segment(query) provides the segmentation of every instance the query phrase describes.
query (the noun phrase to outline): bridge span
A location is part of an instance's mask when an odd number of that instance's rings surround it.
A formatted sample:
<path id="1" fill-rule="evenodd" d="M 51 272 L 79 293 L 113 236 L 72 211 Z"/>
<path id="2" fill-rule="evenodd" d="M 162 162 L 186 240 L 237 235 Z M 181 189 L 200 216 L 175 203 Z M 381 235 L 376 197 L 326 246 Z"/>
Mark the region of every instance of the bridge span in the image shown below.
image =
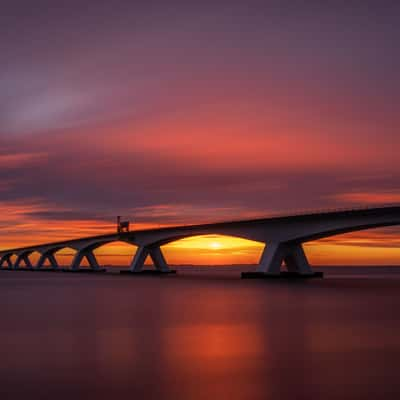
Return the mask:
<path id="1" fill-rule="evenodd" d="M 322 276 L 312 270 L 302 246 L 303 243 L 339 234 L 381 227 L 400 225 L 400 205 L 374 208 L 319 212 L 305 214 L 223 222 L 184 226 L 178 226 L 108 234 L 5 250 L 0 250 L 0 269 L 17 270 L 21 269 L 36 270 L 49 270 L 44 264 L 48 261 L 51 270 L 61 270 L 55 253 L 64 248 L 77 250 L 68 271 L 82 271 L 81 264 L 86 257 L 91 271 L 102 271 L 93 251 L 105 244 L 117 241 L 125 242 L 138 247 L 130 265 L 129 272 L 134 274 L 143 272 L 144 263 L 148 255 L 152 259 L 156 273 L 172 273 L 161 250 L 161 246 L 177 240 L 193 236 L 212 234 L 217 234 L 237 237 L 260 242 L 265 244 L 257 270 L 252 273 L 242 274 L 243 277 L 269 277 L 286 276 L 305 277 Z M 39 252 L 40 256 L 36 266 L 32 264 L 30 257 L 33 252 Z M 287 271 L 282 271 L 284 265 Z"/>

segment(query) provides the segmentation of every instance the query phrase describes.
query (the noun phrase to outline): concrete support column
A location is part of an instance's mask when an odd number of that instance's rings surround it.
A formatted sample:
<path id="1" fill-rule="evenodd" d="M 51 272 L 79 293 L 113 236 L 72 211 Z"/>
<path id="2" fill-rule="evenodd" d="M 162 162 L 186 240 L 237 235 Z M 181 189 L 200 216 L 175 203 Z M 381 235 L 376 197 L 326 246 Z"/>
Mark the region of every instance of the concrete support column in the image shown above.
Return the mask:
<path id="1" fill-rule="evenodd" d="M 36 268 L 41 269 L 44 265 L 47 259 L 49 261 L 51 266 L 53 269 L 57 269 L 59 266 L 57 261 L 53 252 L 48 252 L 41 254 L 41 255 L 36 266 Z"/>
<path id="2" fill-rule="evenodd" d="M 283 259 L 284 254 L 283 249 L 283 245 L 280 243 L 271 243 L 266 245 L 263 251 L 259 265 L 257 269 L 257 272 L 272 274 L 280 274 L 281 266 Z"/>
<path id="3" fill-rule="evenodd" d="M 133 272 L 139 272 L 143 269 L 144 263 L 146 259 L 149 254 L 149 252 L 148 248 L 144 246 L 139 246 L 141 247 L 138 247 L 130 265 L 130 271 Z"/>
<path id="4" fill-rule="evenodd" d="M 74 270 L 78 270 L 80 266 L 82 261 L 85 256 L 88 261 L 90 268 L 96 270 L 100 269 L 99 265 L 95 256 L 92 250 L 84 249 L 83 250 L 79 250 L 74 257 L 72 262 L 71 267 Z"/>
<path id="5" fill-rule="evenodd" d="M 155 268 L 163 272 L 168 272 L 169 268 L 165 258 L 162 252 L 160 246 L 150 249 L 150 257 L 152 258 Z"/>
<path id="6" fill-rule="evenodd" d="M 170 270 L 163 254 L 159 246 L 154 247 L 148 246 L 141 246 L 137 248 L 137 249 L 130 266 L 130 272 L 138 272 L 142 271 L 145 261 L 148 255 L 150 255 L 156 269 L 161 272 L 169 272 Z"/>
<path id="7" fill-rule="evenodd" d="M 20 267 L 22 261 L 24 262 L 27 268 L 32 268 L 32 266 L 31 262 L 27 253 L 23 253 L 19 255 L 18 255 L 15 263 L 14 268 L 17 269 Z"/>
<path id="8" fill-rule="evenodd" d="M 304 275 L 312 274 L 313 272 L 309 264 L 301 244 L 284 243 L 271 243 L 266 246 L 263 252 L 257 272 L 273 275 L 279 275 L 281 272 L 281 267 L 284 260 L 289 272 Z"/>
<path id="9" fill-rule="evenodd" d="M 289 272 L 296 272 L 300 274 L 304 274 L 305 275 L 313 273 L 312 269 L 309 263 L 303 248 L 302 244 L 297 244 L 289 247 L 289 251 L 287 253 L 284 258 L 285 264 Z"/>
<path id="10" fill-rule="evenodd" d="M 11 256 L 10 254 L 6 254 L 0 257 L 0 269 L 3 268 L 5 262 L 8 268 L 12 268 L 13 266 L 11 260 Z"/>

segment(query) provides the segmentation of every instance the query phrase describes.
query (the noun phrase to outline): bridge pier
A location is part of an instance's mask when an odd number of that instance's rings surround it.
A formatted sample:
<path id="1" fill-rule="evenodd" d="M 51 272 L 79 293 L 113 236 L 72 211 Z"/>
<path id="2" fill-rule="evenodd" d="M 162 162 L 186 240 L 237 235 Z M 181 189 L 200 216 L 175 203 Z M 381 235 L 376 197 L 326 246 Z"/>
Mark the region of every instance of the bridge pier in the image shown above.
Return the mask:
<path id="1" fill-rule="evenodd" d="M 165 258 L 159 246 L 158 246 L 154 248 L 151 248 L 149 252 L 150 256 L 153 261 L 155 268 L 161 272 L 167 272 L 165 273 L 171 272 L 169 268 Z"/>
<path id="2" fill-rule="evenodd" d="M 59 265 L 55 256 L 53 252 L 44 252 L 46 253 L 42 253 L 40 257 L 36 266 L 37 269 L 41 269 L 46 261 L 47 260 L 49 261 L 50 265 L 53 269 L 58 269 L 59 267 Z"/>
<path id="3" fill-rule="evenodd" d="M 269 244 L 264 248 L 259 265 L 256 272 L 246 272 L 242 273 L 242 278 L 275 278 L 279 277 L 290 278 L 299 278 L 322 277 L 322 273 L 313 271 L 308 261 L 301 243 L 279 242 L 274 242 Z M 288 272 L 280 271 L 284 261 Z"/>
<path id="4" fill-rule="evenodd" d="M 170 269 L 161 250 L 160 246 L 139 246 L 132 260 L 129 271 L 121 271 L 122 274 L 162 274 L 175 273 L 176 271 Z M 144 265 L 145 261 L 148 256 L 150 256 L 154 264 L 155 270 L 143 270 Z"/>
<path id="5" fill-rule="evenodd" d="M 91 249 L 80 249 L 75 255 L 72 262 L 70 269 L 65 269 L 62 271 L 69 272 L 105 272 L 107 269 L 101 269 L 93 252 Z M 82 262 L 85 257 L 89 264 L 90 269 L 84 268 L 80 268 Z"/>
<path id="6" fill-rule="evenodd" d="M 5 262 L 7 265 L 7 269 L 12 269 L 13 267 L 13 265 L 11 261 L 11 254 L 6 254 L 0 257 L 0 269 L 2 269 Z"/>
<path id="7" fill-rule="evenodd" d="M 32 264 L 29 258 L 29 253 L 22 253 L 18 255 L 14 266 L 14 269 L 19 269 L 20 266 L 22 261 L 26 264 L 24 265 L 29 269 L 33 269 Z"/>

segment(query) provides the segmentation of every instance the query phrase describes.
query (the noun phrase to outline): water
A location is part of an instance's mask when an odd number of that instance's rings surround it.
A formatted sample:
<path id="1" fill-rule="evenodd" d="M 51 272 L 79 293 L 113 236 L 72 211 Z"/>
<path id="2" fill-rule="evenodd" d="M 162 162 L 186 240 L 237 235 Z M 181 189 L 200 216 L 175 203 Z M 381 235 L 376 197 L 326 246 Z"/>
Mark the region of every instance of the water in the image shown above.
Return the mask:
<path id="1" fill-rule="evenodd" d="M 223 399 L 357 399 L 400 398 L 399 368 L 400 364 L 400 269 L 328 269 L 327 279 L 292 282 L 241 280 L 235 268 L 199 269 L 182 268 L 177 276 L 154 277 L 16 272 L 0 271 L 0 398 L 5 399 Z"/>

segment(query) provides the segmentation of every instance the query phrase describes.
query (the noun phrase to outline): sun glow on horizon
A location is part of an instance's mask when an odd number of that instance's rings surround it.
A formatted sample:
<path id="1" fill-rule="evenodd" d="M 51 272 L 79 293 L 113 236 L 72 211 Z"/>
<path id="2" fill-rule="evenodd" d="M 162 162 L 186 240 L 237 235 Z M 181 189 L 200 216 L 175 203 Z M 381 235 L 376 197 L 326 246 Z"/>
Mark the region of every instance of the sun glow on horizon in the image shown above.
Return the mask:
<path id="1" fill-rule="evenodd" d="M 164 248 L 176 248 L 199 249 L 212 249 L 216 250 L 221 249 L 233 249 L 247 247 L 260 247 L 261 243 L 237 237 L 232 236 L 218 235 L 211 234 L 209 235 L 204 235 L 194 236 L 182 239 L 171 243 L 164 246 Z"/>
<path id="2" fill-rule="evenodd" d="M 218 242 L 213 242 L 211 243 L 210 244 L 210 248 L 216 250 L 220 249 L 223 246 Z"/>
<path id="3" fill-rule="evenodd" d="M 328 238 L 313 242 L 305 243 L 304 248 L 311 265 L 400 265 L 400 241 L 397 229 L 391 229 L 373 229 L 361 232 L 355 232 Z M 163 252 L 169 264 L 174 265 L 207 265 L 258 264 L 264 247 L 263 243 L 248 240 L 238 237 L 210 234 L 185 238 L 162 246 Z M 8 229 L 7 242 L 3 242 L 2 248 L 19 247 L 96 234 L 102 231 L 109 233 L 113 226 L 99 221 L 72 221 L 65 222 L 57 221 L 44 225 L 35 220 L 26 217 L 23 224 L 16 226 L 14 230 Z M 113 242 L 95 249 L 95 254 L 101 265 L 128 266 L 136 250 L 136 246 L 121 242 Z M 74 250 L 66 248 L 58 251 L 56 255 L 61 265 L 69 265 L 75 253 Z M 5 219 L 4 230 L 15 219 L 8 212 Z M 32 254 L 32 262 L 38 261 L 38 254 Z M 32 226 L 37 227 L 37 231 L 32 235 Z M 150 264 L 151 260 L 147 259 L 145 264 Z M 57 232 L 61 236 L 54 236 Z"/>

